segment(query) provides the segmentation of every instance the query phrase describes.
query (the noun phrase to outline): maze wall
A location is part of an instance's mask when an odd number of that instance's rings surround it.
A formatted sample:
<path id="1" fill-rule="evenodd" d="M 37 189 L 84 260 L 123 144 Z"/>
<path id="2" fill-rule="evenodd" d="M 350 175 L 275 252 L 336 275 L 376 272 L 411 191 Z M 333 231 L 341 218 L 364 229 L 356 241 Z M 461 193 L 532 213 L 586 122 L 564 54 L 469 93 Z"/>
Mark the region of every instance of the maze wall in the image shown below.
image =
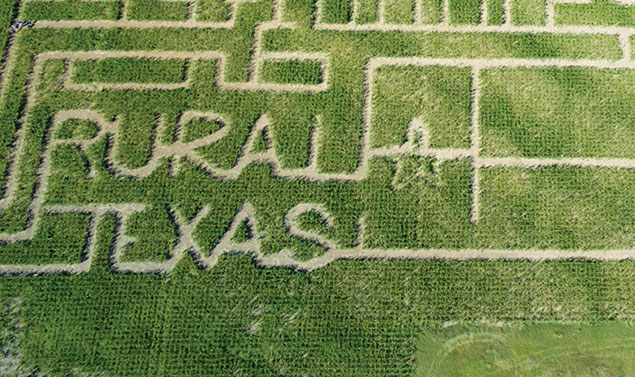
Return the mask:
<path id="1" fill-rule="evenodd" d="M 252 254 L 258 264 L 312 270 L 339 258 L 548 259 L 634 259 L 635 237 L 635 64 L 632 59 L 635 9 L 629 1 L 409 0 L 290 0 L 270 1 L 174 0 L 54 1 L 32 0 L 17 3 L 16 17 L 35 21 L 35 27 L 12 36 L 5 56 L 0 107 L 0 169 L 4 190 L 0 208 L 0 274 L 81 273 L 90 269 L 99 221 L 108 213 L 118 217 L 117 237 L 112 247 L 112 269 L 123 272 L 169 272 L 185 253 L 192 254 L 201 267 L 211 268 L 224 252 Z"/>

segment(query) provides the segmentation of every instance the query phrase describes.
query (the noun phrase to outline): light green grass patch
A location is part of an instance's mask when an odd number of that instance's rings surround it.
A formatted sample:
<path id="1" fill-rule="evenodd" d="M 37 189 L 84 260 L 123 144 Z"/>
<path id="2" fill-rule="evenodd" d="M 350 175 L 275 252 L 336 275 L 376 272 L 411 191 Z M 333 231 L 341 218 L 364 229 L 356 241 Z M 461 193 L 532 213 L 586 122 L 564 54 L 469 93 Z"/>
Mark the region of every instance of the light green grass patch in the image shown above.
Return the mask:
<path id="1" fill-rule="evenodd" d="M 149 261 L 164 262 L 170 256 L 170 252 L 177 242 L 177 235 L 174 223 L 172 217 L 168 215 L 168 207 L 158 205 L 156 206 L 151 206 L 143 212 L 132 215 L 126 225 L 128 234 L 136 239 L 134 243 L 125 246 L 122 252 L 122 260 L 126 262 L 133 261 Z"/>
<path id="2" fill-rule="evenodd" d="M 297 220 L 299 228 L 304 230 L 322 232 L 326 229 L 328 225 L 326 220 L 323 215 L 318 212 L 314 210 L 309 211 L 299 215 Z"/>
<path id="3" fill-rule="evenodd" d="M 145 165 L 151 157 L 152 148 L 154 140 L 157 123 L 157 113 L 136 112 L 122 117 L 119 127 L 119 133 L 118 137 L 119 147 L 117 151 L 116 159 L 129 168 L 139 168 Z"/>
<path id="4" fill-rule="evenodd" d="M 538 33 L 533 34 L 513 33 L 428 33 L 423 39 L 421 50 L 427 56 L 433 57 L 472 58 L 509 58 L 547 59 L 552 58 L 567 59 L 583 59 L 618 60 L 623 56 L 617 36 L 594 34 L 583 35 Z"/>
<path id="5" fill-rule="evenodd" d="M 88 161 L 85 156 L 81 152 L 78 146 L 70 144 L 63 144 L 55 147 L 51 153 L 52 172 L 59 171 L 63 172 L 64 176 L 69 179 L 86 176 L 88 174 L 90 166 Z"/>
<path id="6" fill-rule="evenodd" d="M 293 168 L 306 167 L 309 163 L 311 139 L 314 132 L 323 132 L 323 130 L 316 130 L 316 120 L 312 107 L 308 104 L 315 103 L 304 95 L 296 96 L 281 96 L 272 100 L 268 112 L 272 125 L 267 134 L 271 142 L 271 146 L 275 146 L 275 152 L 279 159 L 282 166 Z"/>
<path id="7" fill-rule="evenodd" d="M 412 377 L 490 376 L 495 377 L 524 376 L 543 376 L 547 377 L 564 376 L 590 377 L 601 376 L 628 376 L 635 367 L 635 329 L 632 324 L 617 322 L 600 322 L 595 324 L 583 323 L 502 323 L 500 327 L 492 325 L 478 324 L 461 324 L 435 329 L 426 330 L 420 338 L 416 355 L 416 371 Z"/>

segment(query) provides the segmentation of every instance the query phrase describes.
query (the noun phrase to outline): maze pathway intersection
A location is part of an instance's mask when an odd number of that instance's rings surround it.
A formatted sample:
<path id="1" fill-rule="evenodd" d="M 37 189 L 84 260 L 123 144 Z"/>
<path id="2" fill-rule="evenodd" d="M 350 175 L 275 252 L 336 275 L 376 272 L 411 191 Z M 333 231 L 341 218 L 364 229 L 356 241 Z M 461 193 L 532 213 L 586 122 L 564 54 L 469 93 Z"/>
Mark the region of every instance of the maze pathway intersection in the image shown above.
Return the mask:
<path id="1" fill-rule="evenodd" d="M 449 22 L 447 0 L 445 4 L 443 21 L 437 24 L 393 24 L 385 22 L 385 1 L 379 1 L 379 22 L 370 24 L 342 23 L 325 23 L 322 17 L 324 1 L 317 1 L 317 20 L 311 29 L 318 32 L 439 33 L 472 34 L 476 33 L 495 34 L 600 35 L 615 38 L 621 52 L 620 59 L 554 58 L 444 58 L 409 56 L 372 56 L 364 66 L 364 86 L 359 164 L 353 172 L 330 172 L 320 168 L 319 159 L 323 136 L 323 116 L 318 115 L 311 138 L 308 165 L 303 168 L 288 168 L 280 161 L 274 146 L 257 153 L 252 151 L 258 132 L 272 129 L 268 113 L 262 114 L 252 128 L 233 168 L 223 168 L 203 158 L 196 150 L 227 137 L 233 125 L 223 114 L 195 109 L 180 114 L 176 142 L 165 146 L 155 137 L 149 160 L 140 168 L 125 167 L 118 159 L 120 119 L 110 119 L 96 110 L 84 107 L 57 111 L 51 124 L 52 133 L 64 120 L 75 119 L 88 121 L 98 126 L 98 135 L 90 140 L 57 140 L 51 137 L 45 138 L 35 179 L 32 199 L 28 207 L 30 217 L 26 229 L 11 233 L 0 233 L 0 239 L 7 244 L 32 240 L 40 224 L 42 213 L 84 213 L 90 216 L 83 261 L 76 264 L 0 264 L 0 274 L 83 273 L 89 270 L 95 247 L 97 222 L 106 214 L 116 214 L 121 222 L 113 249 L 113 268 L 118 271 L 139 272 L 169 272 L 185 252 L 192 253 L 202 266 L 212 268 L 221 254 L 230 251 L 252 254 L 259 264 L 267 266 L 282 266 L 308 270 L 319 268 L 337 259 L 377 258 L 394 259 L 519 259 L 523 260 L 582 259 L 616 260 L 635 259 L 635 251 L 631 249 L 602 249 L 580 250 L 468 248 L 378 249 L 364 247 L 364 215 L 358 218 L 358 239 L 355 247 L 342 246 L 320 234 L 298 228 L 297 217 L 302 213 L 317 211 L 331 228 L 336 221 L 322 203 L 299 203 L 286 214 L 285 227 L 292 236 L 317 242 L 327 250 L 322 255 L 308 260 L 297 260 L 291 250 L 283 249 L 273 255 L 260 252 L 261 240 L 267 236 L 259 230 L 258 214 L 250 203 L 245 202 L 209 255 L 204 254 L 194 237 L 196 227 L 211 212 L 208 204 L 191 220 L 184 219 L 176 208 L 171 209 L 178 232 L 178 241 L 165 262 L 129 262 L 122 259 L 123 249 L 136 240 L 127 234 L 127 223 L 131 216 L 144 211 L 144 203 L 131 203 L 50 205 L 45 203 L 51 170 L 51 154 L 57 145 L 74 145 L 84 152 L 104 137 L 113 141 L 104 160 L 117 177 L 139 179 L 150 176 L 166 159 L 170 159 L 174 174 L 178 174 L 179 159 L 191 161 L 211 176 L 223 180 L 234 180 L 252 163 L 268 163 L 276 176 L 289 180 L 301 179 L 317 182 L 362 182 L 367 179 L 371 161 L 377 158 L 403 156 L 421 156 L 435 159 L 437 168 L 445 161 L 467 159 L 472 166 L 471 187 L 471 221 L 476 224 L 480 219 L 481 198 L 480 170 L 495 167 L 532 169 L 542 167 L 558 167 L 635 169 L 635 160 L 626 158 L 574 157 L 550 158 L 481 156 L 480 129 L 481 74 L 484 70 L 502 68 L 576 67 L 603 70 L 634 70 L 635 64 L 631 59 L 631 42 L 635 28 L 615 26 L 563 26 L 554 24 L 554 5 L 565 1 L 548 1 L 545 25 L 513 25 L 510 21 L 510 2 L 506 1 L 504 22 L 498 27 L 485 22 L 475 25 L 455 25 Z M 29 117 L 39 101 L 38 89 L 46 62 L 63 61 L 65 68 L 59 90 L 83 93 L 111 91 L 188 90 L 192 87 L 191 71 L 181 83 L 77 83 L 72 81 L 74 61 L 118 58 L 183 59 L 191 64 L 206 61 L 219 62 L 214 84 L 220 89 L 232 92 L 294 93 L 318 96 L 332 89 L 332 72 L 336 63 L 334 54 L 324 51 L 271 51 L 265 49 L 267 32 L 279 30 L 294 32 L 300 25 L 285 18 L 283 0 L 273 3 L 271 20 L 257 23 L 254 28 L 247 80 L 243 81 L 225 77 L 230 58 L 222 51 L 133 50 L 43 51 L 32 57 L 25 103 L 6 179 L 6 191 L 0 207 L 6 211 L 16 200 L 22 187 L 19 168 L 26 157 Z M 429 128 L 421 118 L 415 117 L 409 124 L 405 144 L 375 148 L 371 143 L 375 73 L 380 67 L 452 67 L 469 69 L 471 81 L 469 139 L 469 148 L 437 148 L 431 146 Z M 188 11 L 185 21 L 137 20 L 128 19 L 126 1 L 118 20 L 41 20 L 36 22 L 34 31 L 131 29 L 140 30 L 172 29 L 230 30 L 235 26 L 239 6 L 250 1 L 230 2 L 230 19 L 223 22 L 197 21 L 195 1 L 171 0 L 188 3 Z M 264 83 L 260 72 L 265 61 L 317 61 L 323 74 L 319 84 Z M 220 130 L 192 142 L 183 142 L 182 128 L 192 118 L 213 119 L 225 124 Z M 6 57 L 0 101 L 5 107 L 9 81 L 19 59 L 19 42 L 12 40 Z M 240 243 L 231 240 L 241 221 L 249 221 L 254 231 L 253 239 Z M 487 2 L 483 2 L 482 19 L 487 20 Z M 26 3 L 36 4 L 41 0 L 31 0 L 21 3 L 20 15 Z M 355 18 L 358 1 L 353 1 L 353 20 Z M 97 173 L 92 165 L 89 177 L 94 178 Z M 419 21 L 421 10 L 415 7 L 414 11 Z M 159 118 L 159 132 L 166 125 Z"/>

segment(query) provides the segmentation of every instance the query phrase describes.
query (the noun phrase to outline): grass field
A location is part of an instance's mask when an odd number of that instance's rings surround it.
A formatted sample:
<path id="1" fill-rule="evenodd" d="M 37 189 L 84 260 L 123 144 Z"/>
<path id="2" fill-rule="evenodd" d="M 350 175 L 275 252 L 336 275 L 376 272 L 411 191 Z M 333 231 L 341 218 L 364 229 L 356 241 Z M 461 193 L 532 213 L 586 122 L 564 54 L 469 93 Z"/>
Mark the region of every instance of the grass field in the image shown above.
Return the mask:
<path id="1" fill-rule="evenodd" d="M 0 110 L 0 376 L 632 376 L 635 349 L 635 64 L 632 52 L 635 39 L 635 7 L 626 0 L 237 0 L 7 0 L 0 2 L 0 43 L 3 47 Z M 35 25 L 10 35 L 9 28 L 15 19 L 35 21 Z"/>
<path id="2" fill-rule="evenodd" d="M 495 326 L 491 325 L 456 325 L 442 329 L 427 330 L 422 337 L 417 355 L 417 371 L 414 376 L 548 376 L 624 376 L 632 373 L 635 350 L 632 325 L 618 322 L 588 325 L 551 323 L 535 323 L 527 325 L 512 324 Z"/>

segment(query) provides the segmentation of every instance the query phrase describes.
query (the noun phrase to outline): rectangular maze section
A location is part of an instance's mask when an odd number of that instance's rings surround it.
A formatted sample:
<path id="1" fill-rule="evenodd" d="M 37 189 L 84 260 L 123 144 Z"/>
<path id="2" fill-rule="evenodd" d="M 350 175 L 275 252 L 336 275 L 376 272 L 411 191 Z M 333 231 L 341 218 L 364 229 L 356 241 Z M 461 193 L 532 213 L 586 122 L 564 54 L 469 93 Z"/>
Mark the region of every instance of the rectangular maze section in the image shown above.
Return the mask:
<path id="1" fill-rule="evenodd" d="M 421 66 L 386 65 L 378 67 L 373 73 L 372 94 L 371 102 L 372 114 L 370 129 L 372 148 L 400 145 L 407 141 L 407 129 L 412 120 L 418 118 L 429 130 L 429 146 L 435 148 L 469 148 L 470 106 L 471 97 L 470 88 L 472 71 L 469 67 L 435 65 Z"/>
<path id="2" fill-rule="evenodd" d="M 586 249 L 599 249 L 610 250 L 615 255 L 633 250 L 635 227 L 633 211 L 635 204 L 635 169 L 586 167 L 545 166 L 536 168 L 506 167 L 495 167 L 480 169 L 480 214 L 478 230 L 479 243 L 484 246 L 507 249 L 579 250 Z"/>
<path id="3" fill-rule="evenodd" d="M 185 56 L 185 58 L 177 58 L 178 54 L 170 54 L 134 52 L 104 52 L 79 52 L 71 54 L 58 53 L 60 57 L 67 61 L 68 66 L 65 78 L 65 89 L 88 91 L 107 89 L 172 89 L 185 88 L 190 85 L 189 70 L 192 59 L 203 58 L 202 56 Z"/>
<path id="4" fill-rule="evenodd" d="M 258 68 L 258 81 L 262 83 L 294 85 L 299 89 L 304 86 L 315 87 L 322 87 L 326 90 L 328 69 L 328 61 L 322 55 L 298 54 L 281 54 L 269 53 L 264 55 L 261 63 Z"/>
<path id="5" fill-rule="evenodd" d="M 186 75 L 186 61 L 182 59 L 123 58 L 106 58 L 102 59 L 88 59 L 76 60 L 71 64 L 70 73 L 71 82 L 80 84 L 101 83 L 113 84 L 122 83 L 179 83 L 185 81 Z"/>
<path id="6" fill-rule="evenodd" d="M 516 67 L 487 69 L 482 71 L 480 111 L 481 141 L 482 153 L 487 156 L 497 156 L 564 158 L 568 157 L 591 158 L 614 158 L 635 159 L 635 72 L 631 69 L 610 69 L 579 67 Z"/>
<path id="7" fill-rule="evenodd" d="M 313 270 L 338 259 L 372 258 L 527 259 L 597 258 L 607 260 L 632 259 L 635 155 L 635 78 L 631 54 L 634 30 L 601 15 L 607 9 L 624 10 L 624 5 L 592 5 L 602 24 L 581 24 L 570 16 L 565 26 L 558 12 L 585 4 L 506 0 L 323 0 L 302 4 L 290 1 L 142 0 L 118 1 L 27 1 L 18 10 L 19 17 L 36 21 L 8 39 L 0 113 L 0 161 L 4 191 L 0 206 L 0 274 L 88 272 L 97 240 L 97 225 L 105 218 L 117 218 L 112 257 L 115 271 L 168 272 L 188 253 L 206 268 L 214 266 L 222 254 L 232 251 L 250 254 L 261 264 Z"/>

